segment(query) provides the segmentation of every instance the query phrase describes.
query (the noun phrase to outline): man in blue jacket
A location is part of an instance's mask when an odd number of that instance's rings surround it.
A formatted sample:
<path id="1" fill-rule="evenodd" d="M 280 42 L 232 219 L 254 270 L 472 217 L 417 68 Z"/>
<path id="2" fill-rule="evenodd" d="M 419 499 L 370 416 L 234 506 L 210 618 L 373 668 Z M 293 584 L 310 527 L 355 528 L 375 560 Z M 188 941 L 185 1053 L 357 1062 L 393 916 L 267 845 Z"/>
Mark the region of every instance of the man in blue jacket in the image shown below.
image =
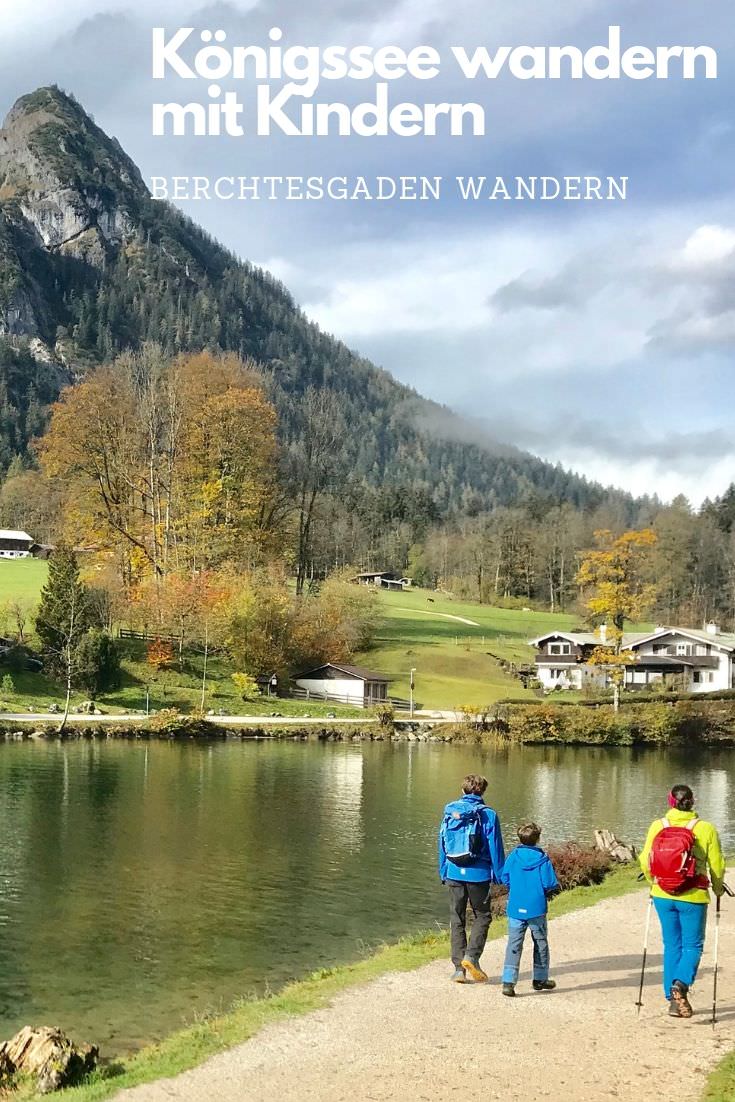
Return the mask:
<path id="1" fill-rule="evenodd" d="M 454 966 L 453 982 L 467 983 L 467 972 L 474 982 L 482 983 L 489 979 L 478 963 L 485 947 L 491 916 L 490 888 L 492 883 L 497 883 L 505 859 L 499 821 L 495 811 L 486 805 L 483 798 L 488 782 L 484 776 L 469 774 L 462 782 L 463 797 L 446 805 L 438 836 L 439 876 L 448 887 L 450 902 L 450 930 L 452 962 Z M 474 918 L 468 945 L 466 927 L 467 903 L 472 907 Z"/>
<path id="2" fill-rule="evenodd" d="M 538 846 L 542 830 L 533 822 L 521 825 L 517 831 L 520 844 L 509 855 L 501 871 L 500 880 L 510 889 L 506 909 L 508 920 L 508 940 L 502 978 L 504 995 L 514 997 L 526 931 L 530 929 L 533 941 L 533 989 L 538 992 L 554 990 L 556 983 L 549 978 L 549 951 L 547 927 L 548 899 L 560 890 L 555 871 L 549 856 Z"/>

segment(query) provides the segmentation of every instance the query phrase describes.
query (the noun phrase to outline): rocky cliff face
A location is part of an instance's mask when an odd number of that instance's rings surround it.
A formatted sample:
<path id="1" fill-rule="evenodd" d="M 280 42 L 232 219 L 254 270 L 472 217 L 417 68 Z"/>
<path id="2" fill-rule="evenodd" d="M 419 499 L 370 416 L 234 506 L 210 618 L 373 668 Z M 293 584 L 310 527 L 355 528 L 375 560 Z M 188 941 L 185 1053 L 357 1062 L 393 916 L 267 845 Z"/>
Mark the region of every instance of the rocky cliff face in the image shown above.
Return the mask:
<path id="1" fill-rule="evenodd" d="M 0 130 L 0 335 L 51 339 L 52 318 L 43 281 L 54 267 L 53 257 L 65 257 L 100 270 L 111 256 L 135 232 L 141 205 L 149 197 L 138 169 L 115 140 L 106 136 L 72 98 L 53 88 L 43 88 L 18 100 Z"/>
<path id="2" fill-rule="evenodd" d="M 21 98 L 10 111 L 0 132 L 0 200 L 16 200 L 23 215 L 36 232 L 44 247 L 90 258 L 90 240 L 104 253 L 106 246 L 119 244 L 133 229 L 141 202 L 148 194 L 138 169 L 115 140 L 108 137 L 73 99 L 53 88 L 44 88 Z"/>

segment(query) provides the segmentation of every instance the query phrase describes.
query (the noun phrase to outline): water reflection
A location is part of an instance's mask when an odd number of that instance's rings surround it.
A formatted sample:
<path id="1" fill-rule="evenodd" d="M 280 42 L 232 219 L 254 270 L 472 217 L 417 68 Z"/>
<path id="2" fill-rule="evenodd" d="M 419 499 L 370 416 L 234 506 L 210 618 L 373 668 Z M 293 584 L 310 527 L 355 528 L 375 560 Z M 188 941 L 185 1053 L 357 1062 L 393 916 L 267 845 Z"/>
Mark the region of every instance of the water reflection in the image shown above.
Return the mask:
<path id="1" fill-rule="evenodd" d="M 665 793 L 671 784 L 684 779 L 696 789 L 700 813 L 720 825 L 726 845 L 734 846 L 731 751 L 651 751 L 533 747 L 502 751 L 428 745 L 215 744 L 203 745 L 69 743 L 0 745 L 0 1038 L 27 1022 L 53 1022 L 117 1051 L 160 1036 L 213 1007 L 226 1006 L 236 997 L 355 956 L 368 947 L 445 919 L 445 901 L 435 873 L 435 830 L 443 803 L 456 796 L 462 775 L 481 770 L 491 779 L 488 797 L 499 812 L 508 843 L 519 820 L 531 816 L 543 824 L 545 841 L 592 837 L 594 828 L 605 826 L 639 844 L 651 819 L 665 810 Z"/>

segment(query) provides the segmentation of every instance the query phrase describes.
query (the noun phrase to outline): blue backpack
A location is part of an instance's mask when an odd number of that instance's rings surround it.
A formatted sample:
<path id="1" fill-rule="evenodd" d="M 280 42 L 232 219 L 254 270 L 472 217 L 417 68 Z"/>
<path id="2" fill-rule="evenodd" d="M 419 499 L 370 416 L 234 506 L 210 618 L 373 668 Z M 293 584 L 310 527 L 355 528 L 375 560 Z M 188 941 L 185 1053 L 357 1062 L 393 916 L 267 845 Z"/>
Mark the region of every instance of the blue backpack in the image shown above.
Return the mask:
<path id="1" fill-rule="evenodd" d="M 442 822 L 441 831 L 442 846 L 449 861 L 459 867 L 472 866 L 484 855 L 488 852 L 487 841 L 484 829 L 485 821 L 482 815 L 487 806 L 483 804 L 467 809 L 460 809 L 456 806 L 451 810 L 446 812 Z"/>

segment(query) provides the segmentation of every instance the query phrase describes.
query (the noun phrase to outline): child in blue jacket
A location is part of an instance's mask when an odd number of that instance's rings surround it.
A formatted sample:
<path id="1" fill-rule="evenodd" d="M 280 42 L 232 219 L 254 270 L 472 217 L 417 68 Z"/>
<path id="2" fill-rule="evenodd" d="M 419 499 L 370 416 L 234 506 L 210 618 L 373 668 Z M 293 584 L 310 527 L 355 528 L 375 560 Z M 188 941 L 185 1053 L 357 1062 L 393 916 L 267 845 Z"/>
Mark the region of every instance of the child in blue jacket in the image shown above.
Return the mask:
<path id="1" fill-rule="evenodd" d="M 503 995 L 514 997 L 526 931 L 530 928 L 534 946 L 533 959 L 533 989 L 538 992 L 554 990 L 556 983 L 549 978 L 549 953 L 547 925 L 548 898 L 561 890 L 551 861 L 546 853 L 538 846 L 542 830 L 534 823 L 525 823 L 518 830 L 519 845 L 509 855 L 501 871 L 500 880 L 510 889 L 506 910 L 508 921 L 508 940 L 502 977 Z"/>

